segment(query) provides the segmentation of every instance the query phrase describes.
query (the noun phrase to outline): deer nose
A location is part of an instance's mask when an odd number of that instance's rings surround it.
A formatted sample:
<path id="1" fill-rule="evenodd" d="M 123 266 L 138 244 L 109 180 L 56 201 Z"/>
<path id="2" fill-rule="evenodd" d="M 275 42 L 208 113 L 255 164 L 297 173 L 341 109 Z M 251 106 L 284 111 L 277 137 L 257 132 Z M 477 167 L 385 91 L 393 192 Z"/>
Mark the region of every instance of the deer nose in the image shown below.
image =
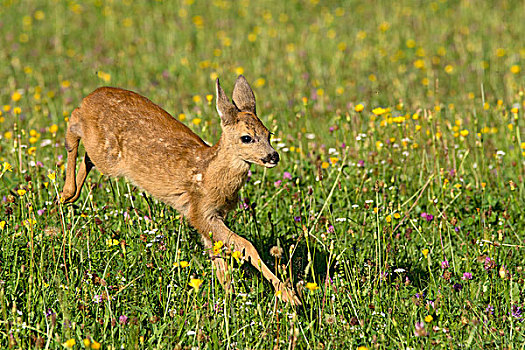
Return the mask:
<path id="1" fill-rule="evenodd" d="M 280 159 L 279 155 L 275 150 L 273 153 L 268 155 L 268 162 L 273 164 L 277 164 L 278 163 Z"/>

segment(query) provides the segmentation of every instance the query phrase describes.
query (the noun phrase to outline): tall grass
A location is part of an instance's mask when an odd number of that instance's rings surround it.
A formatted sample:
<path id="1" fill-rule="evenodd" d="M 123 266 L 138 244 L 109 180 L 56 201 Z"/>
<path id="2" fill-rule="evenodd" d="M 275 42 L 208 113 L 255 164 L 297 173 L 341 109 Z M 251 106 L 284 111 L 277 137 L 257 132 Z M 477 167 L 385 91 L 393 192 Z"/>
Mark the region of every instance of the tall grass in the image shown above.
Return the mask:
<path id="1" fill-rule="evenodd" d="M 524 112 L 525 28 L 522 24 L 525 5 L 522 1 L 480 2 L 465 1 L 300 1 L 55 1 L 4 0 L 0 12 L 0 152 L 0 209 L 0 343 L 2 348 L 289 348 L 503 348 L 518 347 L 524 343 L 524 198 L 525 153 Z M 273 142 L 283 158 L 278 168 L 267 171 L 256 167 L 241 194 L 239 209 L 230 214 L 229 227 L 254 242 L 265 262 L 296 289 L 304 305 L 298 308 L 280 302 L 258 272 L 223 252 L 231 261 L 235 292 L 227 295 L 219 284 L 197 235 L 180 215 L 123 180 L 110 179 L 93 170 L 77 204 L 64 205 L 57 201 L 64 180 L 64 134 L 69 114 L 89 92 L 102 85 L 118 86 L 142 93 L 213 143 L 221 131 L 212 96 L 216 76 L 229 93 L 237 74 L 246 75 L 256 93 L 259 116 L 275 134 Z M 282 256 L 269 253 L 274 245 L 283 248 Z"/>

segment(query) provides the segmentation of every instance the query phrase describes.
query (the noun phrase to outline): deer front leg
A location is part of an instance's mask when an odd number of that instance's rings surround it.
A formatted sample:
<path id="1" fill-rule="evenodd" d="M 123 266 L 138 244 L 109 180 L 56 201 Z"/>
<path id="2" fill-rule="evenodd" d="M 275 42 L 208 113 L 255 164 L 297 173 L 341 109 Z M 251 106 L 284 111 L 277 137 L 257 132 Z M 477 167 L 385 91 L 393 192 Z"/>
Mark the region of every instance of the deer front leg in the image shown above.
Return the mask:
<path id="1" fill-rule="evenodd" d="M 211 231 L 213 234 L 213 241 L 222 241 L 225 245 L 231 249 L 240 251 L 249 262 L 262 273 L 265 278 L 272 283 L 277 293 L 277 295 L 285 301 L 293 303 L 296 305 L 301 305 L 300 301 L 295 294 L 294 291 L 286 287 L 282 281 L 265 265 L 254 246 L 247 240 L 231 231 L 221 219 L 214 219 L 211 227 Z"/>

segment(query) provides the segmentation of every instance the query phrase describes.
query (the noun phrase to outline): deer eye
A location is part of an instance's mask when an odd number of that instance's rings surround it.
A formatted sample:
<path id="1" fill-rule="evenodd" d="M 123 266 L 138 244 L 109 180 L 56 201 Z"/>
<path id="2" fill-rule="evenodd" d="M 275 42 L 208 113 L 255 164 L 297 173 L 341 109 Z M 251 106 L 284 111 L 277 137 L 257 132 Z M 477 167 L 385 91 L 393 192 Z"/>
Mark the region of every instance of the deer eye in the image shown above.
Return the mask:
<path id="1" fill-rule="evenodd" d="M 241 141 L 246 144 L 253 142 L 253 140 L 251 136 L 245 135 L 243 136 L 241 136 Z"/>

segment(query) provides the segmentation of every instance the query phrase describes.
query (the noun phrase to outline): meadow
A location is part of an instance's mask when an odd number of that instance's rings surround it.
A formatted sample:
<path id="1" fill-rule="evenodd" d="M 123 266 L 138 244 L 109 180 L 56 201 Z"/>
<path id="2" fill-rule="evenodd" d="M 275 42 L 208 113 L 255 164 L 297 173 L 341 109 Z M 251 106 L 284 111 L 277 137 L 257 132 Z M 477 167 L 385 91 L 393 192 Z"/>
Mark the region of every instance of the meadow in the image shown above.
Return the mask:
<path id="1" fill-rule="evenodd" d="M 523 348 L 525 341 L 525 216 L 525 96 L 525 1 L 413 0 L 393 1 L 143 0 L 2 0 L 0 10 L 0 261 L 0 348 L 43 349 L 330 349 Z M 274 134 L 272 141 L 282 158 L 275 169 L 252 167 L 250 176 L 240 195 L 239 208 L 230 213 L 228 224 L 232 230 L 252 241 L 269 267 L 296 290 L 303 304 L 299 308 L 279 301 L 269 283 L 246 262 L 218 249 L 231 262 L 235 293 L 224 293 L 198 235 L 176 211 L 163 205 L 124 180 L 111 179 L 93 170 L 78 202 L 70 206 L 57 201 L 65 178 L 64 134 L 70 112 L 96 87 L 108 85 L 131 89 L 151 99 L 212 144 L 220 137 L 220 121 L 215 108 L 214 81 L 218 76 L 228 96 L 239 73 L 246 76 L 256 94 L 259 117 Z"/>

